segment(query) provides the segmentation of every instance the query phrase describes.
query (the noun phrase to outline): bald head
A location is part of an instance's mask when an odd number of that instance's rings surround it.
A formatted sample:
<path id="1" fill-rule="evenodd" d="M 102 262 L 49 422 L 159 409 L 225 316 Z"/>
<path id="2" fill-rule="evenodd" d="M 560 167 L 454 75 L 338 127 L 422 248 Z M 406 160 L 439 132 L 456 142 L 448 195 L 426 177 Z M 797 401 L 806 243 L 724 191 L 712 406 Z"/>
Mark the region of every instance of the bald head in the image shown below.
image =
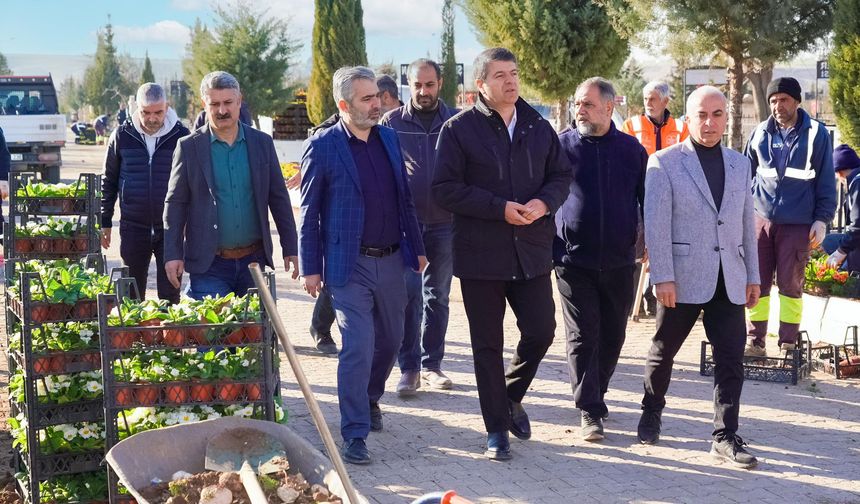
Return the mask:
<path id="1" fill-rule="evenodd" d="M 719 144 L 726 128 L 728 118 L 726 97 L 718 88 L 711 86 L 702 86 L 691 93 L 687 100 L 687 111 L 686 120 L 692 139 L 701 145 L 711 147 Z"/>

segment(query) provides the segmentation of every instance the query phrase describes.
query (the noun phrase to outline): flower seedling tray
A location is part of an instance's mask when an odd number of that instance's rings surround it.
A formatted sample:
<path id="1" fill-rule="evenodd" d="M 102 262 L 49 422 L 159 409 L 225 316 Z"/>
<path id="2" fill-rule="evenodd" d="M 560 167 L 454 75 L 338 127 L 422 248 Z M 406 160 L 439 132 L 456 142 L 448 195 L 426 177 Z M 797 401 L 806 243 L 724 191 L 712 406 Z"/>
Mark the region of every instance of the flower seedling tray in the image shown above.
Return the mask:
<path id="1" fill-rule="evenodd" d="M 769 356 L 765 358 L 744 358 L 743 364 L 744 378 L 750 380 L 792 384 L 796 385 L 800 379 L 807 377 L 810 372 L 810 367 L 808 355 L 809 347 L 804 341 L 794 351 L 782 352 L 781 356 Z M 715 365 L 711 344 L 704 340 L 701 345 L 700 366 L 700 376 L 714 376 Z"/>
<path id="2" fill-rule="evenodd" d="M 844 342 L 840 345 L 822 343 L 811 346 L 811 361 L 814 369 L 830 374 L 837 379 L 852 378 L 860 378 L 860 345 L 858 345 L 858 326 L 847 326 Z"/>

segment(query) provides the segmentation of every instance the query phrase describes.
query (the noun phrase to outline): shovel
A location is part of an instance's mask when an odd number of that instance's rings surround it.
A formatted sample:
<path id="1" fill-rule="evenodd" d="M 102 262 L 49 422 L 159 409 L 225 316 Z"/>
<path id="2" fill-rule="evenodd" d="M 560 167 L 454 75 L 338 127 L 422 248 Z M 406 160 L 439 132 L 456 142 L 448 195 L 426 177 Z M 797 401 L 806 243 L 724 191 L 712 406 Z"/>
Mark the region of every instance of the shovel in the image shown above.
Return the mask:
<path id="1" fill-rule="evenodd" d="M 255 429 L 245 428 L 238 428 L 225 431 L 211 438 L 207 444 L 205 456 L 205 469 L 223 472 L 238 472 L 241 480 L 252 504 L 267 504 L 268 501 L 257 479 L 256 474 L 270 474 L 286 468 L 286 454 L 283 444 L 276 438 L 264 432 Z"/>

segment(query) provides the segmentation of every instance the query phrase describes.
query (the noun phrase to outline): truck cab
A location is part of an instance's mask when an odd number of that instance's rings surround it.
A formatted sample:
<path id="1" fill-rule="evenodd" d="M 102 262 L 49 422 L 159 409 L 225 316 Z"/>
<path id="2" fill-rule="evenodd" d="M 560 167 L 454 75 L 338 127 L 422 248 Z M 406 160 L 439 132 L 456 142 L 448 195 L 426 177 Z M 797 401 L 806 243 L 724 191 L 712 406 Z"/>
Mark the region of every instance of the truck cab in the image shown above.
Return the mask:
<path id="1" fill-rule="evenodd" d="M 11 171 L 39 172 L 43 180 L 50 182 L 60 182 L 61 150 L 65 144 L 66 130 L 65 116 L 59 113 L 57 96 L 51 76 L 0 76 L 0 127 L 3 131 L 11 157 Z"/>

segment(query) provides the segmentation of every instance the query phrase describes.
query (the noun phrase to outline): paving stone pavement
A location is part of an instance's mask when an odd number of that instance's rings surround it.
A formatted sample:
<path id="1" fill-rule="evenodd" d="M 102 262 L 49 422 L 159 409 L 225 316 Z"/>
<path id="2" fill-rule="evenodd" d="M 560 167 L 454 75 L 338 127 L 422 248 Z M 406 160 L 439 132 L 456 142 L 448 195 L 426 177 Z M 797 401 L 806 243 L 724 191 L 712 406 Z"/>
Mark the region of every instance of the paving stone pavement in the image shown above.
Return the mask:
<path id="1" fill-rule="evenodd" d="M 860 503 L 860 380 L 839 380 L 817 372 L 796 386 L 746 381 L 742 398 L 740 435 L 750 444 L 750 450 L 759 457 L 759 468 L 749 471 L 716 462 L 708 454 L 712 424 L 712 378 L 699 376 L 699 347 L 704 335 L 699 323 L 677 357 L 663 422 L 663 437 L 657 446 L 642 446 L 636 440 L 644 360 L 654 329 L 653 318 L 628 325 L 627 341 L 607 396 L 610 411 L 605 442 L 589 443 L 578 439 L 579 414 L 573 404 L 566 359 L 562 317 L 558 309 L 556 337 L 523 403 L 532 421 L 533 435 L 529 442 L 511 438 L 514 458 L 508 462 L 487 461 L 482 455 L 486 436 L 480 414 L 464 310 L 456 280 L 452 289 L 451 316 L 443 368 L 456 384 L 450 392 L 421 389 L 414 398 L 401 399 L 393 392 L 400 373 L 394 369 L 381 402 L 385 427 L 382 433 L 371 433 L 368 442 L 374 462 L 367 466 L 347 466 L 356 486 L 374 504 L 405 504 L 423 493 L 452 489 L 476 503 L 648 503 L 655 502 L 712 503 L 756 502 L 771 503 Z M 314 302 L 281 270 L 277 275 L 279 311 L 332 432 L 339 441 L 339 419 L 336 390 L 336 358 L 316 353 L 307 331 Z M 322 450 L 323 445 L 287 362 L 282 358 L 283 393 L 290 426 Z M 78 171 L 92 170 L 100 161 L 101 151 L 75 146 L 74 157 L 63 154 L 69 165 L 72 158 Z M 511 312 L 505 320 L 507 359 L 519 336 Z M 118 263 L 118 243 L 107 252 L 112 265 Z M 154 295 L 154 272 L 151 268 L 149 294 Z"/>

